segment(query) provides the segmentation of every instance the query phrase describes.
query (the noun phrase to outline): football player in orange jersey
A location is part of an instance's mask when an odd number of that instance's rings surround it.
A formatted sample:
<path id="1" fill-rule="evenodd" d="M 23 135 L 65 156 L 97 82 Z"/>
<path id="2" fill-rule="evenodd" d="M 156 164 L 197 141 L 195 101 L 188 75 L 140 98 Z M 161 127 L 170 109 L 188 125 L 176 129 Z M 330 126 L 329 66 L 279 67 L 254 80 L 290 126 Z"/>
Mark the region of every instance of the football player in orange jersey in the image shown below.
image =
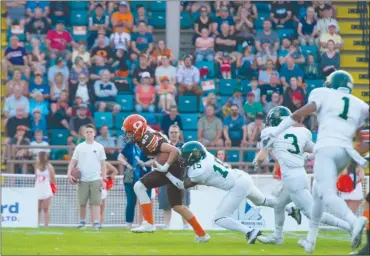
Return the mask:
<path id="1" fill-rule="evenodd" d="M 122 129 L 124 133 L 123 136 L 124 140 L 136 143 L 143 151 L 147 156 L 154 157 L 162 153 L 168 153 L 169 155 L 165 164 L 161 165 L 155 161 L 155 165 L 152 169 L 153 171 L 145 175 L 134 185 L 134 189 L 143 211 L 144 221 L 140 227 L 132 229 L 132 232 L 142 233 L 143 232 L 154 232 L 156 229 L 154 225 L 151 201 L 146 192 L 149 189 L 156 188 L 165 185 L 167 188 L 168 200 L 173 210 L 179 213 L 183 218 L 187 220 L 194 230 L 196 237 L 195 242 L 205 243 L 209 241 L 210 237 L 203 229 L 196 218 L 188 208 L 183 205 L 183 191 L 169 181 L 173 176 L 183 181 L 185 174 L 185 168 L 181 166 L 178 160 L 179 151 L 175 146 L 171 145 L 167 137 L 163 134 L 154 130 L 148 126 L 145 118 L 136 114 L 134 114 L 127 117 L 123 122 Z"/>

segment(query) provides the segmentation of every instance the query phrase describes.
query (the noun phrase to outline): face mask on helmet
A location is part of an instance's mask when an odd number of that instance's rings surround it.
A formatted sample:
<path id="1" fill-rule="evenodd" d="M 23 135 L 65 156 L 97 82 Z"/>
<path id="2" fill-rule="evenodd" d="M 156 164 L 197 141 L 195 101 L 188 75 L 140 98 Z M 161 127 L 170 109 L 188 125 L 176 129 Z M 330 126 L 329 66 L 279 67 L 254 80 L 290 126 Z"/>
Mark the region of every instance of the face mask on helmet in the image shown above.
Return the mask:
<path id="1" fill-rule="evenodd" d="M 135 141 L 135 139 L 134 132 L 126 132 L 126 131 L 122 129 L 123 130 L 123 134 L 121 135 L 121 139 L 122 138 L 124 143 L 134 143 Z"/>

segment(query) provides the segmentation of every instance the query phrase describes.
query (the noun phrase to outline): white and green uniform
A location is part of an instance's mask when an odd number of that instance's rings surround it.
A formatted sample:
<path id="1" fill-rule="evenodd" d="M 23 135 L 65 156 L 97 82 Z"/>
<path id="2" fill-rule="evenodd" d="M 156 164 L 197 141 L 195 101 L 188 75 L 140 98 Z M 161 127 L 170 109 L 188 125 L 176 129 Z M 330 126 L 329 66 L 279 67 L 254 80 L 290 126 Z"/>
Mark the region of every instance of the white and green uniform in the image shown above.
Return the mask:
<path id="1" fill-rule="evenodd" d="M 273 134 L 275 127 L 268 127 L 261 131 L 261 139 L 264 149 L 271 150 L 278 161 L 281 169 L 282 185 L 276 193 L 278 198 L 278 203 L 275 209 L 275 237 L 282 237 L 282 230 L 285 218 L 284 209 L 286 205 L 292 202 L 298 207 L 307 218 L 311 219 L 313 199 L 309 190 L 309 179 L 304 167 L 305 159 L 305 152 L 312 152 L 315 145 L 312 141 L 312 134 L 306 127 L 291 127 L 284 131 L 274 138 L 269 137 L 269 134 Z M 349 224 L 329 214 L 325 213 L 324 214 L 321 220 L 324 224 L 342 228 L 346 230 L 350 229 Z"/>
<path id="2" fill-rule="evenodd" d="M 224 197 L 218 207 L 214 217 L 215 223 L 222 227 L 230 229 L 237 230 L 247 233 L 249 229 L 243 225 L 230 218 L 235 210 L 238 208 L 241 203 L 246 197 L 252 201 L 256 205 L 263 205 L 272 207 L 276 205 L 276 200 L 265 197 L 254 184 L 253 179 L 246 172 L 236 169 L 231 169 L 225 166 L 223 162 L 219 160 L 213 155 L 207 151 L 206 157 L 188 168 L 188 176 L 191 181 L 203 185 L 211 186 L 228 192 Z"/>

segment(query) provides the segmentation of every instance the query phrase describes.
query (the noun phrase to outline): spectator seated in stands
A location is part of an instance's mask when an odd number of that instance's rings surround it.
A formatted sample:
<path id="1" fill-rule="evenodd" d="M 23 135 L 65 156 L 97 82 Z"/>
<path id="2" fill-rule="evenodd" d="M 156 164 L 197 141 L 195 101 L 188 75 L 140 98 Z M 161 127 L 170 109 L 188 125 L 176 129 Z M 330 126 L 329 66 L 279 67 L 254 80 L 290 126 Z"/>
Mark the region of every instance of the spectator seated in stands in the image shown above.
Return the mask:
<path id="1" fill-rule="evenodd" d="M 16 128 L 19 126 L 23 126 L 27 128 L 27 132 L 31 126 L 31 124 L 30 120 L 28 116 L 28 112 L 25 112 L 24 108 L 23 108 L 20 106 L 19 105 L 16 109 L 15 115 L 9 118 L 9 119 L 6 124 L 6 128 L 5 130 L 8 141 L 16 134 Z"/>
<path id="2" fill-rule="evenodd" d="M 77 95 L 73 101 L 72 106 L 71 116 L 73 117 L 77 116 L 77 112 L 81 104 L 83 104 L 87 106 L 88 107 L 86 115 L 89 117 L 92 117 L 92 113 L 90 109 L 93 109 L 93 106 L 90 104 L 88 104 L 84 103 L 82 97 L 81 97 Z M 92 91 L 91 93 L 94 94 L 93 89 L 90 91 Z M 91 88 L 90 86 L 89 88 Z M 88 93 L 90 94 L 90 92 Z"/>
<path id="3" fill-rule="evenodd" d="M 267 115 L 271 109 L 277 106 L 281 106 L 282 104 L 282 99 L 283 97 L 277 92 L 273 92 L 271 96 L 271 101 L 269 101 L 265 104 L 263 106 L 263 110 L 265 115 Z"/>
<path id="4" fill-rule="evenodd" d="M 231 108 L 231 115 L 230 115 L 224 119 L 224 124 L 223 133 L 225 140 L 225 146 L 228 147 L 242 147 L 247 146 L 247 126 L 246 121 L 243 115 L 240 114 L 240 111 L 238 105 L 232 103 Z"/>
<path id="5" fill-rule="evenodd" d="M 272 60 L 270 59 L 266 61 L 265 70 L 259 70 L 259 74 L 258 79 L 259 84 L 262 85 L 269 84 L 270 82 L 271 77 L 273 74 L 276 75 L 279 79 L 279 73 L 275 70 L 274 69 L 274 64 Z"/>
<path id="6" fill-rule="evenodd" d="M 339 25 L 337 21 L 333 18 L 333 14 L 332 10 L 330 6 L 325 6 L 325 7 L 321 13 L 322 13 L 323 17 L 320 19 L 319 20 L 317 24 L 318 34 L 319 37 L 316 40 L 316 45 L 320 45 L 320 38 L 322 34 L 330 32 L 329 31 L 329 29 L 328 24 L 332 23 L 335 24 L 336 28 L 336 33 L 339 33 Z"/>
<path id="7" fill-rule="evenodd" d="M 298 24 L 297 32 L 299 37 L 298 38 L 301 46 L 310 45 L 315 45 L 315 39 L 318 35 L 317 22 L 315 18 L 315 12 L 313 7 L 308 7 L 306 17 L 301 20 Z"/>
<path id="8" fill-rule="evenodd" d="M 231 79 L 232 77 L 232 64 L 236 62 L 237 58 L 227 52 L 224 52 L 223 55 L 217 55 L 215 56 L 215 60 L 220 66 L 220 71 L 223 79 Z"/>
<path id="9" fill-rule="evenodd" d="M 343 45 L 343 41 L 342 38 L 336 31 L 336 25 L 334 22 L 330 22 L 328 25 L 328 32 L 321 33 L 320 38 L 320 50 L 321 52 L 325 52 L 328 51 L 328 44 L 329 40 L 332 40 L 334 43 L 334 50 L 338 53 Z"/>
<path id="10" fill-rule="evenodd" d="M 216 94 L 212 93 L 208 93 L 208 94 L 204 99 L 202 103 L 203 103 L 204 108 L 205 110 L 207 106 L 213 106 L 214 110 L 214 113 L 216 117 L 222 118 L 223 116 L 222 110 L 223 106 L 220 105 L 220 101 L 217 99 Z"/>
<path id="11" fill-rule="evenodd" d="M 237 51 L 237 43 L 234 37 L 230 34 L 229 29 L 230 31 L 230 26 L 226 23 L 222 23 L 221 28 L 221 32 L 216 36 L 215 41 L 215 45 L 216 57 L 221 56 L 226 52 L 235 57 L 236 57 L 240 54 Z"/>
<path id="12" fill-rule="evenodd" d="M 45 99 L 48 99 L 50 95 L 50 89 L 49 84 L 48 86 L 46 82 L 44 82 L 43 77 L 41 73 L 35 73 L 34 82 L 30 85 L 29 89 L 29 93 L 31 94 L 35 91 L 40 91 Z"/>
<path id="13" fill-rule="evenodd" d="M 218 17 L 217 16 L 213 22 L 212 27 L 213 25 L 213 34 L 217 35 L 215 36 L 219 36 L 222 34 L 227 35 L 225 34 L 232 35 L 233 35 L 235 31 L 235 22 L 232 16 L 229 15 L 229 9 L 226 7 L 222 7 L 220 10 L 220 14 Z M 228 25 L 227 27 L 227 31 L 223 32 L 222 31 L 222 25 L 224 24 Z"/>
<path id="14" fill-rule="evenodd" d="M 166 112 L 170 110 L 171 106 L 176 106 L 176 100 L 175 102 L 176 92 L 176 87 L 172 84 L 169 83 L 169 78 L 165 76 L 161 78 L 161 83 L 157 88 L 157 93 L 159 97 L 158 105 L 158 109 L 162 110 L 162 112 Z"/>
<path id="15" fill-rule="evenodd" d="M 127 63 L 128 59 L 129 61 L 129 56 L 124 50 L 120 49 L 116 51 L 116 57 L 113 63 L 112 67 L 117 69 L 115 73 L 116 79 L 117 80 L 127 79 L 127 78 L 129 75 L 129 67 Z"/>
<path id="16" fill-rule="evenodd" d="M 56 61 L 56 64 L 49 68 L 48 73 L 48 77 L 49 83 L 51 83 L 55 82 L 55 78 L 57 75 L 61 75 L 63 76 L 63 80 L 62 82 L 65 87 L 68 83 L 70 73 L 65 61 L 63 58 L 64 57 L 58 57 Z"/>
<path id="17" fill-rule="evenodd" d="M 253 92 L 255 96 L 255 100 L 256 102 L 260 102 L 261 98 L 261 89 L 259 87 L 258 81 L 254 78 L 252 78 L 250 85 L 251 92 Z"/>
<path id="18" fill-rule="evenodd" d="M 55 17 L 55 20 L 58 21 L 68 24 L 69 12 L 69 3 L 64 1 L 51 1 L 50 4 L 50 13 L 51 17 Z"/>
<path id="19" fill-rule="evenodd" d="M 154 86 L 150 84 L 150 73 L 148 72 L 143 72 L 142 75 L 141 83 L 136 87 L 136 92 L 135 97 L 136 103 L 135 108 L 137 112 L 141 112 L 146 111 L 153 112 L 155 111 L 155 107 L 156 93 Z"/>
<path id="20" fill-rule="evenodd" d="M 133 27 L 133 16 L 129 9 L 128 3 L 124 1 L 120 1 L 118 11 L 114 12 L 111 17 L 111 23 L 113 27 L 113 31 L 115 32 L 117 28 L 117 26 L 123 26 L 123 31 L 127 33 L 130 33 Z"/>
<path id="21" fill-rule="evenodd" d="M 149 55 L 152 53 L 153 49 L 153 37 L 152 33 L 148 31 L 148 27 L 146 22 L 141 20 L 138 24 L 137 31 L 132 34 L 131 40 L 131 52 L 132 50 L 131 58 L 133 59 L 137 59 L 140 54 L 145 54 Z"/>
<path id="22" fill-rule="evenodd" d="M 169 79 L 171 84 L 176 84 L 176 74 L 177 76 L 176 68 L 170 64 L 169 58 L 165 55 L 162 55 L 161 57 L 161 61 L 162 65 L 158 66 L 155 71 L 155 78 L 157 86 L 159 83 L 160 85 L 160 78 L 164 76 L 167 76 Z"/>
<path id="23" fill-rule="evenodd" d="M 241 115 L 242 113 L 243 115 L 243 108 L 244 100 L 242 96 L 242 92 L 240 88 L 236 87 L 234 89 L 232 97 L 230 97 L 227 101 L 225 105 L 228 109 L 229 106 L 231 108 L 232 105 L 237 105 Z M 226 112 L 228 112 L 227 110 Z"/>
<path id="24" fill-rule="evenodd" d="M 296 77 L 299 85 L 301 85 L 303 81 L 303 72 L 299 66 L 297 65 L 292 57 L 288 57 L 287 59 L 286 57 L 286 62 L 281 69 L 280 74 L 280 79 L 282 84 L 285 89 L 288 87 L 289 87 L 289 82 L 291 78 L 292 77 Z"/>
<path id="25" fill-rule="evenodd" d="M 206 28 L 202 28 L 200 35 L 196 40 L 195 43 L 196 49 L 195 54 L 196 58 L 196 62 L 207 60 L 208 61 L 213 62 L 215 53 L 214 50 L 214 39 L 209 34 L 209 30 Z"/>
<path id="26" fill-rule="evenodd" d="M 271 52 L 276 52 L 279 50 L 280 40 L 279 36 L 276 32 L 272 31 L 272 24 L 270 20 L 264 20 L 263 25 L 263 29 L 262 31 L 257 33 L 255 40 L 255 45 L 256 49 L 258 52 L 262 52 L 262 41 L 267 40 L 269 41 L 270 47 Z"/>
<path id="27" fill-rule="evenodd" d="M 22 25 L 26 24 L 25 23 L 26 5 L 26 1 L 24 0 L 20 0 L 22 1 L 6 1 L 5 4 L 7 16 L 7 24 L 9 27 L 14 24 L 16 23 Z"/>
<path id="28" fill-rule="evenodd" d="M 250 10 L 245 7 L 240 7 L 238 10 L 237 14 L 234 18 L 236 24 L 235 27 L 236 31 L 235 36 L 239 45 L 246 41 L 249 45 L 254 43 L 254 26 L 253 22 L 252 13 L 250 13 Z"/>
<path id="29" fill-rule="evenodd" d="M 270 78 L 270 81 L 267 83 L 262 85 L 261 88 L 261 103 L 264 105 L 271 101 L 272 99 L 272 95 L 274 92 L 278 93 L 279 97 L 279 101 L 281 105 L 283 101 L 283 96 L 284 90 L 282 86 L 280 85 L 280 81 L 277 75 L 273 73 Z"/>
<path id="30" fill-rule="evenodd" d="M 17 36 L 11 36 L 9 45 L 6 49 L 4 53 L 4 58 L 2 61 L 2 71 L 4 74 L 4 79 L 7 80 L 9 79 L 9 73 L 7 72 L 14 72 L 15 69 L 19 69 L 28 79 L 30 75 L 30 70 L 28 64 L 28 57 L 25 48 L 19 45 L 19 40 Z"/>
<path id="31" fill-rule="evenodd" d="M 99 34 L 97 38 L 97 45 L 92 48 L 91 53 L 92 62 L 95 63 L 96 59 L 95 61 L 96 56 L 99 56 L 104 58 L 106 63 L 112 63 L 115 54 L 110 46 L 106 44 L 105 39 L 105 35 L 101 34 Z"/>
<path id="32" fill-rule="evenodd" d="M 32 38 L 34 39 L 31 39 L 32 50 L 28 55 L 30 67 L 31 67 L 31 71 L 34 73 L 40 73 L 44 74 L 46 71 L 46 55 L 43 49 L 40 48 L 40 41 L 36 38 Z"/>
<path id="33" fill-rule="evenodd" d="M 5 96 L 9 97 L 12 93 L 13 95 L 14 87 L 18 86 L 21 88 L 22 94 L 23 96 L 27 96 L 29 93 L 29 85 L 27 81 L 23 79 L 22 78 L 22 74 L 20 70 L 19 69 L 15 69 L 13 73 L 13 75 L 12 79 L 7 81 L 5 87 L 6 85 L 6 91 Z"/>
<path id="34" fill-rule="evenodd" d="M 202 37 L 202 31 L 203 29 L 207 29 L 208 33 L 211 34 L 212 32 L 212 21 L 210 17 L 208 15 L 208 11 L 206 7 L 201 7 L 200 10 L 200 15 L 194 22 L 194 31 L 193 42 L 195 42 L 198 37 Z"/>
<path id="35" fill-rule="evenodd" d="M 282 48 L 279 53 L 279 61 L 280 65 L 284 65 L 286 62 L 287 58 L 293 58 L 294 62 L 297 64 L 304 64 L 305 60 L 305 58 L 299 45 L 299 41 L 297 40 L 293 40 L 293 41 L 291 44 L 289 40 L 289 45 L 288 49 Z M 288 43 L 288 40 L 284 39 L 282 44 L 287 43 L 285 44 L 287 47 Z"/>
<path id="36" fill-rule="evenodd" d="M 260 146 L 258 143 L 260 140 L 261 132 L 265 127 L 263 115 L 259 114 L 257 114 L 255 118 L 255 121 L 249 124 L 248 124 L 247 128 L 248 134 L 248 146 L 251 147 L 255 147 L 260 148 Z"/>
<path id="37" fill-rule="evenodd" d="M 96 57 L 95 55 L 95 64 L 89 69 L 90 73 L 90 79 L 93 83 L 94 82 L 97 80 L 101 79 L 101 75 L 102 71 L 106 70 L 110 71 L 111 79 L 115 79 L 115 75 L 112 68 L 106 63 L 105 58 L 97 55 Z"/>
<path id="38" fill-rule="evenodd" d="M 43 42 L 45 38 L 46 34 L 47 34 L 51 27 L 50 20 L 45 12 L 43 12 L 42 8 L 38 7 L 37 6 L 34 10 L 34 15 L 30 16 L 30 19 L 26 26 L 26 31 L 25 29 L 27 41 L 32 42 L 30 41 L 34 38 L 39 40 Z M 33 2 L 29 2 L 26 4 L 30 4 Z M 42 1 L 40 1 L 40 3 L 45 3 Z"/>
<path id="39" fill-rule="evenodd" d="M 16 128 L 16 133 L 14 137 L 10 139 L 9 145 L 19 146 L 29 146 L 30 144 L 29 138 L 25 137 L 28 130 L 28 127 L 22 125 L 18 125 Z M 15 150 L 15 159 L 18 160 L 28 160 L 30 153 L 27 148 L 19 148 Z M 27 164 L 23 162 L 21 170 L 22 174 L 27 174 Z M 18 174 L 18 170 L 16 170 L 17 172 Z"/>
<path id="40" fill-rule="evenodd" d="M 62 91 L 65 91 L 67 94 L 68 96 L 68 85 L 64 78 L 63 74 L 59 72 L 59 73 L 56 74 L 54 79 L 55 80 L 50 83 L 50 99 L 53 103 L 54 102 L 58 100 L 60 96 Z"/>
<path id="41" fill-rule="evenodd" d="M 285 90 L 283 98 L 283 106 L 287 107 L 288 108 L 293 112 L 295 111 L 304 105 L 305 96 L 305 92 L 303 88 L 298 85 L 298 82 L 296 77 L 291 77 L 290 82 L 290 86 Z"/>
<path id="42" fill-rule="evenodd" d="M 292 20 L 297 24 L 301 22 L 301 20 L 305 19 L 305 18 L 307 14 L 307 8 L 313 4 L 311 2 L 307 2 L 302 0 L 298 0 L 298 1 L 291 2 L 292 6 Z M 314 14 L 316 17 L 315 13 Z"/>
<path id="43" fill-rule="evenodd" d="M 210 2 L 202 1 L 197 1 L 199 2 L 193 1 L 195 2 L 191 2 L 190 11 L 193 13 L 200 11 L 201 13 L 204 8 L 207 12 L 211 11 L 211 7 Z"/>
<path id="44" fill-rule="evenodd" d="M 253 92 L 249 92 L 247 95 L 247 100 L 244 104 L 243 108 L 246 119 L 248 123 L 255 121 L 255 118 L 257 114 L 259 114 L 263 115 L 263 110 L 262 105 L 260 102 L 256 102 L 255 100 L 255 96 Z"/>
<path id="45" fill-rule="evenodd" d="M 151 63 L 154 65 L 158 66 L 162 65 L 162 64 L 161 60 L 162 56 L 167 56 L 168 60 L 169 58 L 170 63 L 174 63 L 176 60 L 176 59 L 171 50 L 167 48 L 167 47 L 164 40 L 159 40 L 156 45 L 152 55 L 150 58 L 149 63 Z"/>
<path id="46" fill-rule="evenodd" d="M 79 75 L 77 83 L 73 85 L 71 84 L 69 92 L 69 100 L 72 102 L 76 97 L 80 97 L 83 103 L 88 104 L 88 105 L 93 102 L 94 102 L 95 98 L 94 89 L 92 86 L 88 86 L 88 76 L 87 76 L 83 73 Z"/>
<path id="47" fill-rule="evenodd" d="M 122 25 L 117 25 L 116 28 L 115 32 L 111 34 L 110 39 L 111 43 L 111 47 L 115 50 L 121 49 L 125 51 L 127 53 L 129 53 L 131 46 L 131 35 L 128 33 L 124 31 L 124 26 Z"/>
<path id="48" fill-rule="evenodd" d="M 41 113 L 40 109 L 36 108 L 32 111 L 31 125 L 30 130 L 33 136 L 36 131 L 41 131 L 47 138 L 47 126 L 46 117 Z"/>
<path id="49" fill-rule="evenodd" d="M 261 41 L 261 51 L 258 52 L 256 56 L 257 58 L 257 64 L 260 69 L 264 67 L 269 59 L 270 60 L 273 62 L 273 65 L 276 65 L 277 59 L 277 53 L 274 49 L 274 48 L 269 47 L 271 46 L 269 39 L 265 39 Z"/>
<path id="50" fill-rule="evenodd" d="M 172 125 L 176 124 L 180 129 L 181 132 L 182 130 L 182 121 L 180 116 L 178 112 L 178 109 L 176 105 L 170 107 L 169 113 L 168 115 L 164 115 L 160 123 L 160 128 L 163 133 L 168 136 L 169 129 Z"/>
<path id="51" fill-rule="evenodd" d="M 90 49 L 93 45 L 98 36 L 98 31 L 101 29 L 107 30 L 109 27 L 110 20 L 108 15 L 104 14 L 104 9 L 102 4 L 98 2 L 94 7 L 94 9 L 95 15 L 90 16 L 89 19 L 88 28 L 89 32 L 88 43 Z"/>
<path id="52" fill-rule="evenodd" d="M 98 30 L 98 37 L 101 36 L 102 36 L 104 43 L 104 47 L 110 46 L 111 44 L 110 36 L 109 38 L 107 35 L 107 30 L 103 28 L 102 28 Z M 98 44 L 98 38 L 94 41 L 93 47 L 96 47 Z M 108 31 L 110 31 L 109 29 Z M 109 35 L 111 35 L 110 33 Z"/>
<path id="53" fill-rule="evenodd" d="M 76 58 L 81 57 L 86 66 L 91 66 L 91 64 L 90 51 L 89 53 L 86 49 L 86 42 L 82 40 L 76 45 L 76 47 L 72 53 L 72 62 L 74 63 L 76 59 Z"/>
<path id="54" fill-rule="evenodd" d="M 70 33 L 66 30 L 65 31 L 64 22 L 60 20 L 58 20 L 56 25 L 56 29 L 52 30 L 49 30 L 49 31 L 46 36 L 46 40 L 45 41 L 49 56 L 47 56 L 51 59 L 55 59 L 58 57 L 62 57 L 62 59 L 66 60 L 70 60 L 71 58 L 71 54 L 68 48 L 71 44 L 72 47 L 76 47 L 76 44 L 73 39 Z"/>
<path id="55" fill-rule="evenodd" d="M 205 111 L 205 116 L 201 117 L 198 122 L 198 141 L 202 143 L 204 146 L 209 147 L 222 147 L 224 146 L 224 142 L 222 138 L 223 127 L 222 122 L 219 118 L 215 116 L 215 108 L 211 105 L 207 105 Z"/>
<path id="56" fill-rule="evenodd" d="M 78 109 L 77 112 L 77 116 L 70 119 L 69 126 L 71 133 L 72 136 L 74 137 L 78 137 L 78 131 L 79 131 L 81 126 L 85 126 L 88 124 L 94 124 L 94 122 L 92 118 L 87 116 L 88 109 L 86 104 L 80 104 Z"/>
<path id="57" fill-rule="evenodd" d="M 89 77 L 89 70 L 84 61 L 82 57 L 79 56 L 74 59 L 74 65 L 71 70 L 70 75 L 70 88 L 76 86 L 79 82 L 79 78 L 82 74 L 85 77 Z"/>
<path id="58" fill-rule="evenodd" d="M 154 83 L 154 70 L 153 68 L 149 66 L 149 60 L 148 55 L 144 54 L 141 54 L 139 57 L 139 66 L 135 68 L 135 69 L 132 76 L 132 81 L 133 85 L 137 86 L 140 82 L 142 77 L 141 78 L 142 73 L 147 72 L 150 74 L 150 82 L 149 82 L 152 86 Z"/>
<path id="59" fill-rule="evenodd" d="M 307 57 L 307 61 L 304 67 L 304 78 L 307 79 L 311 80 L 315 80 L 320 78 L 320 73 L 319 66 L 315 60 L 314 55 L 310 54 Z M 334 53 L 337 54 L 339 53 Z"/>
<path id="60" fill-rule="evenodd" d="M 44 134 L 42 130 L 36 130 L 35 132 L 34 130 L 34 135 L 32 140 L 30 143 L 31 149 L 30 147 L 29 151 L 32 156 L 32 159 L 36 159 L 37 156 L 39 152 L 47 152 L 49 155 L 51 151 L 50 148 L 36 148 L 37 146 L 42 147 L 48 147 L 49 145 L 49 143 L 48 142 L 44 140 Z M 45 136 L 46 138 L 46 135 Z"/>
<path id="61" fill-rule="evenodd" d="M 48 101 L 45 101 L 44 97 L 41 91 L 35 90 L 29 95 L 33 98 L 30 99 L 30 114 L 32 114 L 35 109 L 38 109 L 40 111 L 43 116 L 47 116 L 49 113 L 49 105 Z"/>
<path id="62" fill-rule="evenodd" d="M 72 146 L 76 146 L 81 143 L 86 141 L 85 136 L 86 129 L 86 125 L 84 125 L 80 126 L 80 127 L 77 135 L 72 137 L 71 136 L 68 138 L 67 145 Z"/>
<path id="63" fill-rule="evenodd" d="M 270 18 L 274 24 L 275 28 L 291 28 L 291 24 L 288 22 L 291 20 L 292 16 L 292 7 L 291 3 L 286 2 L 288 1 L 278 0 L 280 1 L 276 1 L 271 4 L 271 9 Z"/>
<path id="64" fill-rule="evenodd" d="M 236 65 L 238 69 L 238 75 L 240 78 L 247 79 L 251 79 L 253 76 L 257 71 L 257 65 L 256 58 L 255 54 L 252 53 L 252 46 L 246 42 L 245 41 L 242 45 L 243 48 L 242 55 L 239 55 L 237 59 Z"/>
<path id="65" fill-rule="evenodd" d="M 147 25 L 148 32 L 151 33 L 153 32 L 153 25 L 152 27 L 149 23 L 149 17 L 145 8 L 142 4 L 138 4 L 136 7 L 136 10 L 137 14 L 134 18 L 134 24 L 133 31 L 136 32 L 137 32 L 140 21 L 144 21 Z"/>
<path id="66" fill-rule="evenodd" d="M 114 149 L 106 149 L 116 147 L 115 138 L 110 135 L 109 131 L 108 126 L 104 125 L 100 128 L 99 134 L 95 139 L 96 141 L 104 146 L 107 159 L 108 160 L 113 161 L 117 160 L 118 154 L 118 152 Z"/>
<path id="67" fill-rule="evenodd" d="M 27 1 L 26 6 L 26 15 L 27 15 L 29 19 L 35 17 L 36 15 L 36 10 L 40 8 L 43 13 L 42 17 L 48 17 L 50 13 L 50 2 L 48 1 L 41 1 L 37 0 L 35 1 Z"/>
<path id="68" fill-rule="evenodd" d="M 200 78 L 200 74 L 198 68 L 193 65 L 192 64 L 192 57 L 188 55 L 184 59 L 184 63 L 183 65 L 178 67 L 177 74 L 177 78 L 179 95 L 189 94 L 192 95 L 198 95 L 198 96 L 202 94 L 202 90 L 199 85 Z"/>
<path id="69" fill-rule="evenodd" d="M 4 110 L 3 108 L 4 114 L 4 119 L 6 119 L 12 117 L 16 115 L 16 110 L 21 107 L 26 114 L 26 116 L 28 116 L 29 110 L 29 99 L 22 95 L 22 88 L 18 85 L 17 85 L 13 87 L 13 94 L 12 94 L 5 99 Z"/>
<path id="70" fill-rule="evenodd" d="M 111 77 L 111 73 L 107 70 L 103 70 L 105 71 L 102 71 L 102 76 L 101 80 L 97 80 L 94 84 L 94 88 L 96 103 L 95 108 L 100 112 L 105 112 L 106 110 L 111 111 L 112 111 L 114 115 L 115 113 L 119 112 L 121 108 L 119 104 L 116 103 L 116 97 L 118 92 L 116 87 L 114 83 L 110 81 Z"/>
<path id="71" fill-rule="evenodd" d="M 69 110 L 68 106 L 63 107 L 59 104 L 55 103 L 51 103 L 50 106 L 50 110 L 48 118 L 48 122 L 49 129 L 69 129 L 68 118 L 69 120 L 69 115 L 68 110 Z"/>
<path id="72" fill-rule="evenodd" d="M 330 75 L 333 72 L 340 69 L 340 56 L 339 52 L 335 51 L 335 43 L 333 40 L 329 40 L 327 44 L 327 51 L 321 54 L 321 69 L 322 73 L 326 76 Z"/>

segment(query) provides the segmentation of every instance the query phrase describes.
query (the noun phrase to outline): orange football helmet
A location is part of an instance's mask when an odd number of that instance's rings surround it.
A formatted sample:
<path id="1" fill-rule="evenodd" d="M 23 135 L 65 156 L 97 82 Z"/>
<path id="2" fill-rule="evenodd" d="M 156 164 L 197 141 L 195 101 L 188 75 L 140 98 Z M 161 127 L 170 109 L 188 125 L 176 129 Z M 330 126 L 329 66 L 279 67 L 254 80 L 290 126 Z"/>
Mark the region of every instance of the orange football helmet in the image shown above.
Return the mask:
<path id="1" fill-rule="evenodd" d="M 135 141 L 140 141 L 143 135 L 146 131 L 148 126 L 147 123 L 146 119 L 142 116 L 140 115 L 135 114 L 128 116 L 123 122 L 122 128 L 121 128 L 124 133 L 123 136 L 126 141 L 137 142 Z"/>

